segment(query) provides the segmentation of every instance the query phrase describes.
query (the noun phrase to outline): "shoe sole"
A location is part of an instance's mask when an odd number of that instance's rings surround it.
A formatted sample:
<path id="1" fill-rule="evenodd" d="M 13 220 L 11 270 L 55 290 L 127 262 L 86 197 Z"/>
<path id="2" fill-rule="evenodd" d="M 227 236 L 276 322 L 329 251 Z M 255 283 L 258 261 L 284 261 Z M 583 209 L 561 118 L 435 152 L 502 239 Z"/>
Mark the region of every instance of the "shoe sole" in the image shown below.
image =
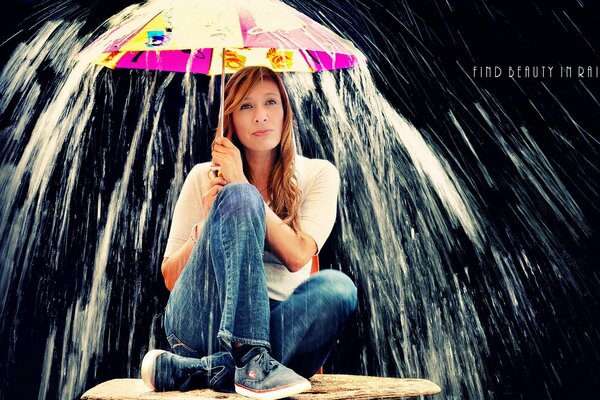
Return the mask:
<path id="1" fill-rule="evenodd" d="M 307 379 L 306 381 L 296 384 L 288 386 L 282 388 L 260 391 L 253 390 L 237 384 L 235 384 L 235 391 L 239 394 L 248 397 L 261 400 L 274 400 L 283 398 L 291 396 L 307 391 L 311 389 L 311 384 Z"/>
<path id="2" fill-rule="evenodd" d="M 141 367 L 141 376 L 144 383 L 150 388 L 155 390 L 153 375 L 154 371 L 155 361 L 158 356 L 166 352 L 165 350 L 151 350 L 144 356 Z"/>

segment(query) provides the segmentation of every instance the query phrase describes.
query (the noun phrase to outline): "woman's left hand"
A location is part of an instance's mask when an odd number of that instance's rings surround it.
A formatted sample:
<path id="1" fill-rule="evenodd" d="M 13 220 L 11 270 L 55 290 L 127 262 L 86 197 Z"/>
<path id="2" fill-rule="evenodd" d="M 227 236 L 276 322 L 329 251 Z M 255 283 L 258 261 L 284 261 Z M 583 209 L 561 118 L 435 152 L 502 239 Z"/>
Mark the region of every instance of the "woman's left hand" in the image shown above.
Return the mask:
<path id="1" fill-rule="evenodd" d="M 244 174 L 241 154 L 238 148 L 226 137 L 220 137 L 214 140 L 212 155 L 212 161 L 220 166 L 222 177 L 229 183 L 239 182 L 248 183 L 248 181 Z"/>

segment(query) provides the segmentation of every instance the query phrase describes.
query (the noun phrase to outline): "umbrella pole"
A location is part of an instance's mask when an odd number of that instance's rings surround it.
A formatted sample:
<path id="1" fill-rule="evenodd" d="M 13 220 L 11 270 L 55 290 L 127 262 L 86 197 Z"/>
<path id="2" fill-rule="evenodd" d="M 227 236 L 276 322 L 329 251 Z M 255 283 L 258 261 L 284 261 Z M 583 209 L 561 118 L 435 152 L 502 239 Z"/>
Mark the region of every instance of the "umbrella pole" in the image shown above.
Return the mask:
<path id="1" fill-rule="evenodd" d="M 224 130 L 224 97 L 225 75 L 225 48 L 222 48 L 222 72 L 221 76 L 220 95 L 221 102 L 220 105 L 220 112 L 219 116 L 221 129 L 220 136 L 223 137 L 224 135 L 223 128 Z"/>
<path id="2" fill-rule="evenodd" d="M 221 131 L 219 132 L 219 136 L 222 137 L 224 136 L 224 103 L 225 69 L 225 47 L 222 50 L 222 68 L 220 90 L 220 99 L 219 122 L 219 126 L 221 127 Z M 220 170 L 220 166 L 218 166 L 212 162 L 210 169 L 216 176 L 221 176 L 222 174 Z"/>
<path id="3" fill-rule="evenodd" d="M 220 101 L 219 120 L 219 124 L 221 128 L 219 135 L 222 137 L 224 136 L 224 97 L 225 75 L 225 48 L 222 48 L 222 68 L 220 90 Z M 214 162 L 210 169 L 218 176 L 221 176 L 222 174 L 219 166 L 214 165 Z"/>

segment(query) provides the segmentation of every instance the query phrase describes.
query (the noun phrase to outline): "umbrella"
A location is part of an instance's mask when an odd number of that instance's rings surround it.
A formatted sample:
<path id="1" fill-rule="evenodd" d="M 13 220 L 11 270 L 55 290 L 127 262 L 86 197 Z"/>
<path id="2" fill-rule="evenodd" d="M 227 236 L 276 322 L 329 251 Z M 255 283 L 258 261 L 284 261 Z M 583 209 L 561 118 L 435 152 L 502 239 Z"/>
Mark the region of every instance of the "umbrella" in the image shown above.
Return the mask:
<path id="1" fill-rule="evenodd" d="M 352 67 L 365 58 L 351 42 L 340 37 L 328 29 L 291 7 L 277 0 L 169 0 L 148 3 L 142 11 L 100 37 L 79 53 L 97 64 L 112 68 L 142 69 L 198 73 L 213 75 L 232 73 L 246 66 L 266 66 L 276 71 L 313 72 Z M 221 100 L 224 96 L 224 79 L 221 79 Z M 220 118 L 223 119 L 223 101 L 221 101 Z"/>

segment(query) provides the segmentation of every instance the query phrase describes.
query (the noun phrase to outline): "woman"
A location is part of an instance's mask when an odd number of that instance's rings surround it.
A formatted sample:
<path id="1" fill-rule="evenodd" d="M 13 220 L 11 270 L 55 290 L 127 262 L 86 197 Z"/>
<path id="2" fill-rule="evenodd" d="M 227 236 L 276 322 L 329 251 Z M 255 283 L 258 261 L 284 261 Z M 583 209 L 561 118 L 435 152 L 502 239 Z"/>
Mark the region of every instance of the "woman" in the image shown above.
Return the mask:
<path id="1" fill-rule="evenodd" d="M 247 67 L 230 77 L 225 89 L 224 125 L 217 128 L 226 134 L 213 140 L 212 161 L 220 167 L 220 174 L 213 174 L 211 163 L 196 164 L 187 177 L 176 205 L 162 268 L 166 286 L 171 291 L 165 314 L 165 330 L 172 351 L 151 350 L 142 361 L 142 378 L 154 390 L 185 390 L 206 387 L 222 391 L 233 391 L 257 399 L 288 397 L 311 388 L 308 379 L 322 366 L 349 318 L 356 310 L 356 288 L 347 276 L 338 271 L 328 270 L 310 276 L 312 258 L 324 244 L 335 222 L 339 177 L 336 169 L 330 162 L 296 156 L 292 130 L 293 116 L 288 96 L 279 75 L 265 67 Z"/>

